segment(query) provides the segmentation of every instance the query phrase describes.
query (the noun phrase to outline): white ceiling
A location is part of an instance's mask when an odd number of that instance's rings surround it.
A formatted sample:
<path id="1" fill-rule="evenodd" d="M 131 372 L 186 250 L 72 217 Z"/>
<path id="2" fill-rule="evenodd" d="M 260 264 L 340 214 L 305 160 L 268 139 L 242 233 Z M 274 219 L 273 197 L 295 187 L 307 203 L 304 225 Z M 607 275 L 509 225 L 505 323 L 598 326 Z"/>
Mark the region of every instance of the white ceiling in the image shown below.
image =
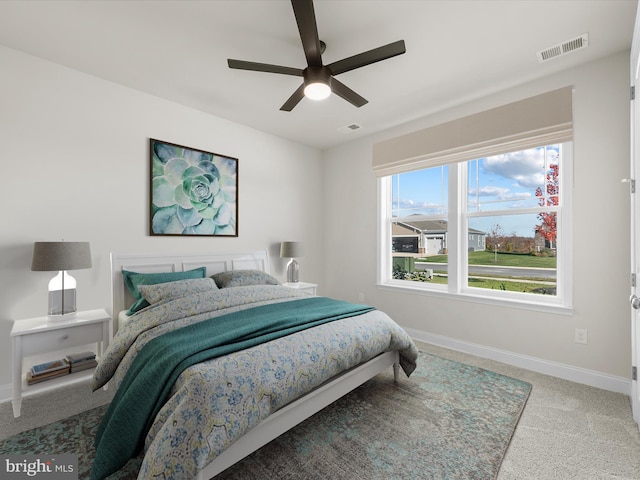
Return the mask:
<path id="1" fill-rule="evenodd" d="M 135 1 L 0 1 L 0 44 L 92 75 L 317 148 L 326 149 L 454 105 L 630 48 L 637 0 L 500 0 L 444 0 L 316 0 L 315 5 L 319 36 L 328 45 L 323 58 L 325 64 L 402 39 L 406 42 L 406 54 L 339 75 L 338 79 L 370 101 L 358 109 L 335 95 L 320 103 L 303 99 L 291 113 L 278 110 L 302 81 L 298 77 L 229 69 L 226 60 L 230 58 L 301 68 L 306 66 L 294 15 L 289 0 Z M 539 65 L 535 53 L 583 34 L 589 33 L 589 47 Z M 346 134 L 338 130 L 355 122 L 363 128 Z"/>

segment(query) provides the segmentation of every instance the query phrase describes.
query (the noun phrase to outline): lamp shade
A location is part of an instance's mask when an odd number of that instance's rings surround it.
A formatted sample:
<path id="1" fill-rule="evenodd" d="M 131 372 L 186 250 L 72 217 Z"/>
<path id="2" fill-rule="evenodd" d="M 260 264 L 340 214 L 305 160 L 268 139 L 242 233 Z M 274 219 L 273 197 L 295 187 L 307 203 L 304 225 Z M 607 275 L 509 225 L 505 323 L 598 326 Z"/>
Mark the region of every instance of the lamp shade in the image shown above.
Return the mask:
<path id="1" fill-rule="evenodd" d="M 89 242 L 35 242 L 34 245 L 31 269 L 33 271 L 50 271 L 73 270 L 91 268 L 92 264 L 91 259 L 90 246 Z"/>
<path id="2" fill-rule="evenodd" d="M 304 256 L 304 246 L 302 242 L 281 242 L 280 257 L 285 258 L 299 258 Z"/>

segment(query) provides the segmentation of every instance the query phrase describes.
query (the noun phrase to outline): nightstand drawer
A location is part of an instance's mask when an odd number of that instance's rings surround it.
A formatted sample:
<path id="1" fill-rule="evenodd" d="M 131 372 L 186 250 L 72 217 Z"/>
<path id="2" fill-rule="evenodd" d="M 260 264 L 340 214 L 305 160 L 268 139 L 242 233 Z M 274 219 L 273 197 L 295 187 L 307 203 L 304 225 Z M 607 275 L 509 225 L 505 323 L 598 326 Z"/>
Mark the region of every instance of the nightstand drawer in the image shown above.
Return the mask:
<path id="1" fill-rule="evenodd" d="M 94 323 L 85 325 L 40 332 L 23 336 L 22 341 L 23 355 L 27 356 L 50 351 L 61 350 L 70 347 L 100 342 L 103 335 L 103 328 L 101 323 Z"/>

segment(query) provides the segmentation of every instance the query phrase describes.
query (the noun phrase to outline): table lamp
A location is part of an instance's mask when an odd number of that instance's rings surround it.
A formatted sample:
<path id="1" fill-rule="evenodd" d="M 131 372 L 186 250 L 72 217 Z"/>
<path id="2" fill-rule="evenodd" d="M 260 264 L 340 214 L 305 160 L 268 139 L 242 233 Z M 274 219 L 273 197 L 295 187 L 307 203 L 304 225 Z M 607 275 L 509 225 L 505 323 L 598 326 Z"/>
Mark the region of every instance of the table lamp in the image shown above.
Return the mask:
<path id="1" fill-rule="evenodd" d="M 49 308 L 48 313 L 51 320 L 65 320 L 74 316 L 76 312 L 76 280 L 67 273 L 68 270 L 84 269 L 92 267 L 89 242 L 35 242 L 33 252 L 31 271 L 58 271 L 57 275 L 50 280 L 48 287 Z"/>
<path id="2" fill-rule="evenodd" d="M 304 256 L 304 250 L 302 242 L 281 242 L 280 257 L 283 258 L 291 258 L 287 265 L 287 283 L 299 283 L 299 266 L 297 260 L 295 259 Z"/>

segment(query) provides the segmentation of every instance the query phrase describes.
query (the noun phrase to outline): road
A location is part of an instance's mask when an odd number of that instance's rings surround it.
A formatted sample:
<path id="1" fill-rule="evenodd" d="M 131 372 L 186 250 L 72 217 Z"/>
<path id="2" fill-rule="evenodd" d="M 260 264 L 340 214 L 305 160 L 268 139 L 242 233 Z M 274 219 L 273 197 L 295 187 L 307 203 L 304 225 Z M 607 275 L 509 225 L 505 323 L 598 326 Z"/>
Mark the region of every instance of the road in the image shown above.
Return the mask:
<path id="1" fill-rule="evenodd" d="M 469 265 L 469 274 L 483 274 L 498 277 L 502 276 L 507 277 L 534 278 L 556 279 L 556 269 L 535 268 L 521 267 L 511 267 L 484 265 Z M 448 264 L 426 262 L 421 262 L 415 261 L 416 270 L 432 269 L 437 270 L 448 270 Z"/>

